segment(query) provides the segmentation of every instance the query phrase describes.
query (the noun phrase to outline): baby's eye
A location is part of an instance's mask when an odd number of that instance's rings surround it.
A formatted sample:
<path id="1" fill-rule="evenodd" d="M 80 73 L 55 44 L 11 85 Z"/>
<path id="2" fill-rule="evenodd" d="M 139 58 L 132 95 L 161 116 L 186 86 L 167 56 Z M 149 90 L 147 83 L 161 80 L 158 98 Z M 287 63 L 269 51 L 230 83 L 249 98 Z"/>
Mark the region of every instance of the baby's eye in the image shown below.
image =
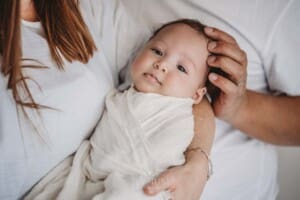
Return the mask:
<path id="1" fill-rule="evenodd" d="M 151 48 L 152 51 L 157 55 L 162 56 L 163 54 L 164 53 L 160 50 L 155 48 Z"/>
<path id="2" fill-rule="evenodd" d="M 187 73 L 186 69 L 181 65 L 177 65 L 177 69 L 182 72 L 185 73 Z"/>

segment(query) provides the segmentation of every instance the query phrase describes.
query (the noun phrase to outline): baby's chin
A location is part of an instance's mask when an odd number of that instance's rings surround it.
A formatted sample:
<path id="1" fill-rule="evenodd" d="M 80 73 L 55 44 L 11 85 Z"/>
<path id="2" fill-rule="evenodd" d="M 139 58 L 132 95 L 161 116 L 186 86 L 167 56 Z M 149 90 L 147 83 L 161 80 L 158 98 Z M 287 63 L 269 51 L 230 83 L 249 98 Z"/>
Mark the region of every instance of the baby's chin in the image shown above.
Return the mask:
<path id="1" fill-rule="evenodd" d="M 146 86 L 134 85 L 133 83 L 133 87 L 136 91 L 144 93 L 153 93 L 165 96 L 168 96 L 180 98 L 191 98 L 192 100 L 192 96 L 185 94 L 178 94 L 178 92 L 167 91 L 163 91 L 153 87 Z"/>
<path id="2" fill-rule="evenodd" d="M 133 87 L 136 91 L 144 93 L 155 93 L 160 94 L 160 92 L 156 90 L 152 87 L 148 86 L 142 86 L 133 84 Z"/>

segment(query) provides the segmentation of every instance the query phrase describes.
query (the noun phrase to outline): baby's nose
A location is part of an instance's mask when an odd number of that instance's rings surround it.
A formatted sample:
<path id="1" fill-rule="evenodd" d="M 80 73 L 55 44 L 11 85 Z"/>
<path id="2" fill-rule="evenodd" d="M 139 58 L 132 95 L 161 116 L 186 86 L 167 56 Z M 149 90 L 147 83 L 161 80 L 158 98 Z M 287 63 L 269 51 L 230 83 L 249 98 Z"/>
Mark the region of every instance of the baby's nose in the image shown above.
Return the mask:
<path id="1" fill-rule="evenodd" d="M 166 71 L 167 73 L 167 68 L 165 64 L 161 62 L 155 62 L 153 66 L 155 69 L 160 70 L 165 73 Z"/>

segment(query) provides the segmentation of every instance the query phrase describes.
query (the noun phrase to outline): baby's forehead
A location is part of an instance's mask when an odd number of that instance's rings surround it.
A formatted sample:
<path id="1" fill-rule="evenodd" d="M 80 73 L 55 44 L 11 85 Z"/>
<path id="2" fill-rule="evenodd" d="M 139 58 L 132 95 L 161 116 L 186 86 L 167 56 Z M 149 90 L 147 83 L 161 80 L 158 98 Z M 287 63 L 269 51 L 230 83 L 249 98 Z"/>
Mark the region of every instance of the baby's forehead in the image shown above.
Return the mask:
<path id="1" fill-rule="evenodd" d="M 156 32 L 156 34 L 152 36 L 152 40 L 156 41 L 157 40 L 173 42 L 175 44 L 179 42 L 183 42 L 185 45 L 189 45 L 192 46 L 196 45 L 200 48 L 204 48 L 207 49 L 208 38 L 207 37 L 204 33 L 199 30 L 196 30 L 190 26 L 186 24 L 178 23 L 179 24 L 175 24 L 169 25 L 163 28 L 158 32 Z"/>
<path id="2" fill-rule="evenodd" d="M 208 39 L 206 35 L 200 31 L 198 31 L 188 25 L 184 24 L 172 24 L 161 29 L 152 36 L 149 41 L 158 41 L 156 40 L 165 41 L 171 41 L 175 43 L 175 44 L 180 41 L 184 42 L 188 45 L 199 45 L 197 46 L 206 48 L 207 46 Z"/>

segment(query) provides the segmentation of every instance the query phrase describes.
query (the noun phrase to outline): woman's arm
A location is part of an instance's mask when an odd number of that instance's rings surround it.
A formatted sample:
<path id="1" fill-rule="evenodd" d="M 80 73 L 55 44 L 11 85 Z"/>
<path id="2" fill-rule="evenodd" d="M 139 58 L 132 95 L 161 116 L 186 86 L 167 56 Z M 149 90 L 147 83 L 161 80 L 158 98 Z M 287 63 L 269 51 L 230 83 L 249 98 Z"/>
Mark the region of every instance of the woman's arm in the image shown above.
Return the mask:
<path id="1" fill-rule="evenodd" d="M 195 149 L 199 147 L 203 150 L 209 155 L 211 150 L 215 133 L 215 120 L 213 111 L 207 99 L 204 99 L 201 104 L 198 104 L 193 107 L 193 110 L 195 122 L 195 134 L 191 144 L 187 149 Z M 199 199 L 201 194 L 203 190 L 209 174 L 209 164 L 207 158 L 203 152 L 199 151 L 187 151 L 186 156 L 186 167 L 190 166 L 190 174 L 194 177 L 195 181 L 190 181 L 190 184 L 194 184 L 194 193 L 191 199 Z M 199 174 L 192 174 L 198 171 Z M 193 186 L 189 187 L 193 188 Z"/>
<path id="2" fill-rule="evenodd" d="M 234 39 L 229 35 L 219 30 L 214 28 L 205 31 L 209 36 L 218 41 L 210 44 L 208 46 L 211 53 L 215 54 L 214 59 L 208 59 L 208 64 L 211 66 L 218 66 L 229 75 L 230 80 L 217 74 L 210 74 L 209 79 L 214 85 L 221 89 L 221 95 L 213 102 L 213 107 L 215 116 L 229 123 L 238 129 L 251 136 L 270 143 L 284 145 L 300 145 L 300 97 L 274 96 L 262 94 L 252 91 L 246 89 L 246 82 L 247 74 L 246 70 L 247 60 L 246 55 L 242 52 L 232 51 L 233 47 L 237 45 Z M 227 59 L 229 57 L 234 58 L 234 60 Z"/>
<path id="3" fill-rule="evenodd" d="M 146 185 L 144 188 L 145 193 L 150 195 L 154 195 L 163 190 L 167 190 L 171 191 L 173 197 L 178 200 L 192 199 L 199 199 L 201 193 L 204 187 L 207 180 L 208 170 L 208 161 L 205 155 L 200 151 L 188 151 L 186 154 L 186 163 L 182 166 L 174 167 L 169 169 L 164 172 L 158 177 L 153 181 Z M 206 98 L 199 104 L 194 106 L 193 110 L 195 123 L 195 134 L 191 144 L 188 148 L 195 148 L 200 147 L 209 154 L 213 142 L 215 127 L 214 115 L 210 104 Z"/>

